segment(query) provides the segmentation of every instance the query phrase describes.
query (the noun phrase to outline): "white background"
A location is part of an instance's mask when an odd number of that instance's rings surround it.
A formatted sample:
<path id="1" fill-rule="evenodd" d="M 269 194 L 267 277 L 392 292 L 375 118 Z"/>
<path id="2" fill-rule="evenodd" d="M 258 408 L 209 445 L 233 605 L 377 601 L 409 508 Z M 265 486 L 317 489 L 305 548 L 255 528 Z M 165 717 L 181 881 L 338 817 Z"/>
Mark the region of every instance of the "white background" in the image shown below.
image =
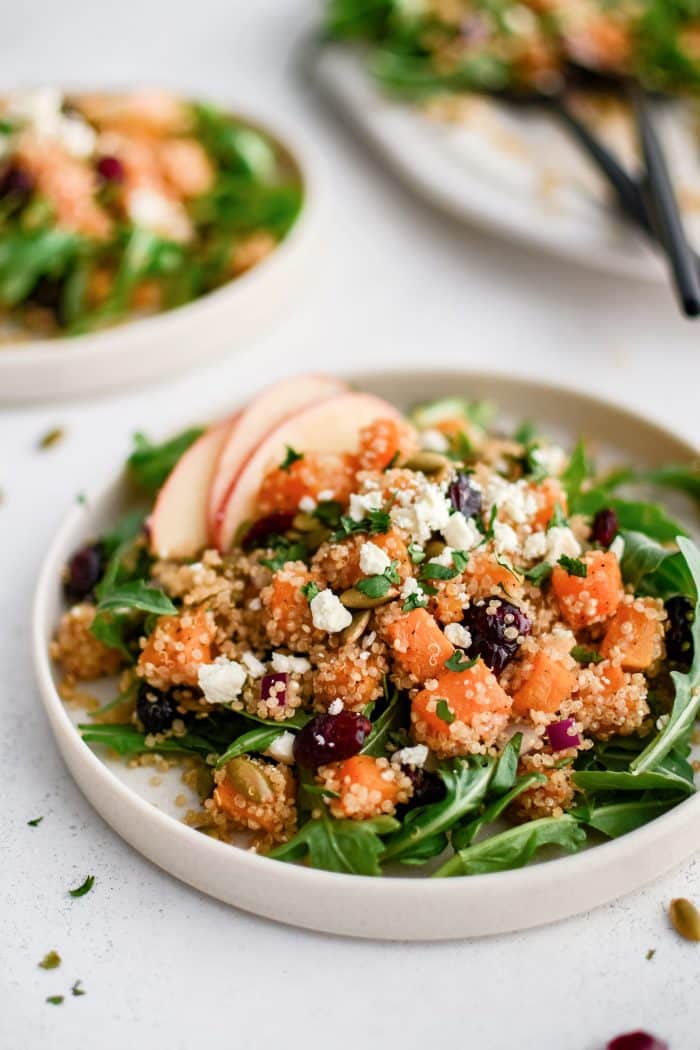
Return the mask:
<path id="1" fill-rule="evenodd" d="M 2 6 L 0 86 L 54 80 L 106 83 L 160 82 L 250 105 L 299 124 L 321 154 L 329 193 L 320 265 L 300 311 L 261 345 L 197 373 L 112 399 L 0 411 L 0 623 L 0 772 L 0 1045 L 4 1050 L 229 1047 L 263 1050 L 285 1040 L 290 1047 L 458 1046 L 486 1050 L 597 1050 L 618 1032 L 642 1026 L 667 1037 L 673 1050 L 696 1050 L 700 1042 L 700 946 L 683 942 L 667 927 L 666 908 L 672 896 L 700 897 L 697 862 L 616 904 L 553 927 L 471 943 L 412 945 L 355 942 L 295 931 L 229 909 L 174 881 L 132 852 L 103 823 L 71 782 L 56 752 L 34 688 L 29 652 L 30 601 L 42 554 L 71 500 L 118 464 L 136 427 L 160 429 L 208 412 L 284 371 L 422 363 L 479 365 L 541 376 L 614 397 L 672 425 L 699 443 L 700 328 L 679 320 L 667 289 L 615 281 L 458 228 L 400 188 L 298 78 L 294 51 L 315 14 L 304 0 L 200 0 L 195 4 L 126 0 L 108 5 L 82 0 Z M 66 439 L 51 451 L 37 451 L 37 440 L 54 424 L 66 427 Z M 45 996 L 66 992 L 80 977 L 88 994 L 53 1008 Z M 92 893 L 77 901 L 66 895 L 90 871 L 98 877 Z M 63 967 L 48 974 L 36 965 L 52 947 L 62 953 Z M 45 821 L 36 829 L 25 823 L 40 814 Z"/>

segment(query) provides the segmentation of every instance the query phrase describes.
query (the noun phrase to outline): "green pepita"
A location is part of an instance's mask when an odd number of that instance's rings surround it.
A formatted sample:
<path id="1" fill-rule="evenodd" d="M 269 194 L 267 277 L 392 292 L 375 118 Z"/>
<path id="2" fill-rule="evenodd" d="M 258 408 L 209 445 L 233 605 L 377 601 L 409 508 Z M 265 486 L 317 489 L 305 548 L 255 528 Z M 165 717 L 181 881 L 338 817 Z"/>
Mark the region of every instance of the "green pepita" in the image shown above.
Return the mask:
<path id="1" fill-rule="evenodd" d="M 351 588 L 340 594 L 340 600 L 345 607 L 350 609 L 367 610 L 383 606 L 396 598 L 397 592 L 394 587 L 381 596 L 373 598 L 364 594 L 356 588 Z"/>
<path id="2" fill-rule="evenodd" d="M 298 512 L 292 520 L 292 527 L 300 532 L 311 532 L 316 529 L 319 523 L 317 519 L 310 514 L 303 512 Z"/>
<path id="3" fill-rule="evenodd" d="M 436 558 L 440 556 L 444 550 L 446 545 L 443 541 L 435 539 L 428 541 L 425 547 L 426 559 Z"/>
<path id="4" fill-rule="evenodd" d="M 368 626 L 371 616 L 371 610 L 367 609 L 355 614 L 351 623 L 342 633 L 343 643 L 348 644 L 358 641 Z"/>
<path id="5" fill-rule="evenodd" d="M 272 789 L 259 764 L 244 756 L 240 756 L 231 760 L 226 767 L 227 776 L 235 788 L 247 799 L 256 803 L 263 803 L 271 801 L 274 797 Z"/>
<path id="6" fill-rule="evenodd" d="M 421 450 L 414 453 L 399 465 L 404 468 L 419 471 L 425 474 L 436 474 L 452 467 L 450 459 L 441 453 L 427 450 Z"/>
<path id="7" fill-rule="evenodd" d="M 676 898 L 671 901 L 669 912 L 672 924 L 677 932 L 686 939 L 692 941 L 700 941 L 700 913 L 693 903 L 683 898 Z"/>

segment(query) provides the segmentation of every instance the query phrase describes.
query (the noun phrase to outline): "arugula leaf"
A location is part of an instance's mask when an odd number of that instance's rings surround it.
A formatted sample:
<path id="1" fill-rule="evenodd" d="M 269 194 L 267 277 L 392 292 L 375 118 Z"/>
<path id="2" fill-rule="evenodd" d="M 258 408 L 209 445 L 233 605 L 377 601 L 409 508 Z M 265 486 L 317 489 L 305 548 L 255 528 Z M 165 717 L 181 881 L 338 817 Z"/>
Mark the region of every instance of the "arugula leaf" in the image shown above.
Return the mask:
<path id="1" fill-rule="evenodd" d="M 567 466 L 560 478 L 562 484 L 567 495 L 568 505 L 572 513 L 579 513 L 577 504 L 581 494 L 583 482 L 590 478 L 593 469 L 588 457 L 584 440 L 580 440 L 572 453 Z"/>
<path id="2" fill-rule="evenodd" d="M 486 430 L 492 422 L 496 414 L 497 409 L 493 403 L 485 401 L 472 401 L 459 397 L 449 397 L 416 405 L 409 413 L 409 417 L 419 430 L 432 429 L 445 420 L 462 419 L 476 426 L 482 430 Z"/>
<path id="3" fill-rule="evenodd" d="M 443 836 L 468 813 L 478 809 L 484 799 L 494 767 L 494 759 L 473 757 L 468 759 L 456 759 L 449 763 L 442 763 L 437 771 L 445 785 L 446 795 L 442 800 L 409 811 L 401 828 L 388 842 L 382 858 L 382 862 L 399 860 L 404 863 L 412 857 L 420 856 L 421 860 L 430 859 L 425 854 L 425 843 L 430 842 L 430 856 L 434 856 L 441 852 L 445 841 Z"/>
<path id="4" fill-rule="evenodd" d="M 679 593 L 694 597 L 697 593 L 696 587 L 686 561 L 681 553 L 662 546 L 642 533 L 633 531 L 621 533 L 624 543 L 624 550 L 620 565 L 622 575 L 625 583 L 631 584 L 636 593 L 644 593 L 664 597 Z"/>
<path id="5" fill-rule="evenodd" d="M 251 752 L 265 752 L 270 746 L 285 730 L 280 722 L 274 727 L 262 727 L 248 731 L 233 741 L 217 761 L 216 768 L 220 768 L 236 757 Z"/>
<path id="6" fill-rule="evenodd" d="M 537 586 L 542 586 L 551 575 L 553 568 L 551 564 L 545 561 L 524 572 L 524 577 Z"/>
<path id="7" fill-rule="evenodd" d="M 247 711 L 243 710 L 234 712 L 240 717 L 245 720 L 251 721 L 264 726 L 277 727 L 278 732 L 288 729 L 301 729 L 315 716 L 298 708 L 293 715 L 287 718 L 280 720 L 262 718 Z"/>
<path id="8" fill-rule="evenodd" d="M 0 303 L 9 308 L 21 303 L 30 293 L 41 277 L 59 278 L 80 254 L 86 242 L 75 233 L 52 226 L 44 229 L 30 230 L 19 228 L 4 229 L 0 245 Z"/>
<path id="9" fill-rule="evenodd" d="M 687 675 L 675 670 L 670 673 L 675 689 L 674 701 L 668 720 L 654 739 L 630 765 L 630 771 L 637 776 L 654 769 L 669 752 L 689 735 L 700 710 L 700 552 L 694 543 L 685 537 L 679 536 L 677 542 L 695 586 L 696 599 L 695 616 L 692 626 L 693 660 Z"/>
<path id="10" fill-rule="evenodd" d="M 321 524 L 330 529 L 336 529 L 339 527 L 342 515 L 343 507 L 341 503 L 335 500 L 319 501 L 311 516 L 318 520 Z"/>
<path id="11" fill-rule="evenodd" d="M 637 774 L 625 771 L 581 770 L 573 772 L 574 782 L 587 793 L 645 791 L 671 791 L 675 793 L 692 794 L 694 790 L 692 782 L 670 770 L 657 769 Z"/>
<path id="12" fill-rule="evenodd" d="M 100 541 L 103 553 L 107 558 L 111 558 L 120 549 L 125 550 L 130 543 L 142 534 L 144 526 L 145 514 L 142 509 L 135 509 L 127 512 L 119 518 L 114 526 L 106 533 L 101 536 Z"/>
<path id="13" fill-rule="evenodd" d="M 516 429 L 513 435 L 513 440 L 518 443 L 527 446 L 532 444 L 537 436 L 537 427 L 533 420 L 526 419 L 522 421 Z"/>
<path id="14" fill-rule="evenodd" d="M 421 566 L 419 577 L 420 580 L 451 580 L 461 573 L 456 567 L 445 566 L 434 562 L 429 562 Z"/>
<path id="15" fill-rule="evenodd" d="M 399 827 L 399 822 L 392 817 L 384 816 L 362 821 L 356 821 L 331 818 L 323 804 L 319 817 L 313 817 L 306 822 L 292 839 L 268 853 L 268 857 L 288 862 L 297 861 L 307 856 L 313 867 L 336 872 L 373 876 L 381 875 L 380 860 L 384 847 L 381 837 L 390 834 Z"/>
<path id="16" fill-rule="evenodd" d="M 95 880 L 95 876 L 90 875 L 87 876 L 82 884 L 76 888 L 68 891 L 70 896 L 74 898 L 78 898 L 87 894 L 93 887 Z"/>
<path id="17" fill-rule="evenodd" d="M 498 759 L 489 787 L 489 794 L 498 797 L 504 794 L 512 788 L 516 782 L 518 766 L 523 737 L 523 733 L 515 733 L 504 747 Z"/>
<path id="18" fill-rule="evenodd" d="M 539 784 L 546 782 L 546 775 L 532 772 L 519 777 L 508 791 L 490 803 L 477 818 L 458 828 L 452 834 L 451 844 L 456 852 L 471 846 L 482 829 L 498 820 L 514 800 L 525 791 Z"/>
<path id="19" fill-rule="evenodd" d="M 134 434 L 134 449 L 127 460 L 127 471 L 134 484 L 141 490 L 149 495 L 155 495 L 162 485 L 180 458 L 203 432 L 203 428 L 190 428 L 159 445 L 154 445 L 141 433 Z"/>
<path id="20" fill-rule="evenodd" d="M 388 701 L 387 705 L 381 715 L 372 723 L 372 728 L 361 749 L 360 753 L 370 755 L 374 757 L 383 757 L 386 753 L 386 746 L 391 733 L 396 730 L 403 720 L 405 706 L 398 690 L 394 690 Z"/>
<path id="21" fill-rule="evenodd" d="M 586 841 L 586 833 L 575 818 L 565 814 L 559 817 L 546 817 L 517 826 L 460 850 L 434 873 L 433 877 L 447 877 L 459 875 L 469 875 L 509 870 L 525 866 L 536 851 L 545 846 L 555 845 L 569 852 L 576 852 Z"/>
<path id="22" fill-rule="evenodd" d="M 610 838 L 616 838 L 646 824 L 667 812 L 678 804 L 684 796 L 673 796 L 669 798 L 655 799 L 644 799 L 616 802 L 600 805 L 591 804 L 579 806 L 568 812 L 585 825 L 598 831 Z"/>
<path id="23" fill-rule="evenodd" d="M 131 582 L 114 586 L 101 596 L 97 606 L 98 614 L 107 611 L 116 611 L 130 608 L 158 615 L 171 615 L 177 612 L 177 608 L 161 589 L 148 586 L 142 579 Z"/>
<path id="24" fill-rule="evenodd" d="M 146 743 L 146 734 L 139 731 L 136 727 L 129 724 L 80 724 L 78 728 L 84 742 L 104 745 L 116 751 L 120 756 L 129 757 L 144 753 L 189 753 L 206 757 L 216 750 L 209 741 L 200 736 L 189 733 L 177 737 L 173 736 L 151 745 Z"/>
<path id="25" fill-rule="evenodd" d="M 286 454 L 283 460 L 280 464 L 280 469 L 285 472 L 289 472 L 293 463 L 300 461 L 304 458 L 303 454 L 298 452 L 292 446 L 286 445 Z"/>

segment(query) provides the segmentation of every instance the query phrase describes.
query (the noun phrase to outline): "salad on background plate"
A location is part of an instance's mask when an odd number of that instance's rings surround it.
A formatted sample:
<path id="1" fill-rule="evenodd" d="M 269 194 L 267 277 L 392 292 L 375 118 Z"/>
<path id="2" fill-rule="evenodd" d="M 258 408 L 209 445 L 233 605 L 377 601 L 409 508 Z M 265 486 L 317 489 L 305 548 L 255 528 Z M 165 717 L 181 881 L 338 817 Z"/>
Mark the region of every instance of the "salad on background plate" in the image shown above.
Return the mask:
<path id="1" fill-rule="evenodd" d="M 126 466 L 135 504 L 105 535 L 89 538 L 70 558 L 62 580 L 67 604 L 51 646 L 65 702 L 90 713 L 79 729 L 86 743 L 138 765 L 180 766 L 184 785 L 200 799 L 184 819 L 205 834 L 288 861 L 334 871 L 373 876 L 405 870 L 444 878 L 505 870 L 621 835 L 661 816 L 695 792 L 691 749 L 700 700 L 697 604 L 700 591 L 700 553 L 682 525 L 648 492 L 669 489 L 700 499 L 700 475 L 695 464 L 598 470 L 584 441 L 568 451 L 554 444 L 529 420 L 507 434 L 495 426 L 492 407 L 457 395 L 418 406 L 407 416 L 375 395 L 351 390 L 335 377 L 299 376 L 268 389 L 231 417 L 154 446 L 140 435 Z M 114 679 L 113 697 L 100 706 L 83 683 Z"/>

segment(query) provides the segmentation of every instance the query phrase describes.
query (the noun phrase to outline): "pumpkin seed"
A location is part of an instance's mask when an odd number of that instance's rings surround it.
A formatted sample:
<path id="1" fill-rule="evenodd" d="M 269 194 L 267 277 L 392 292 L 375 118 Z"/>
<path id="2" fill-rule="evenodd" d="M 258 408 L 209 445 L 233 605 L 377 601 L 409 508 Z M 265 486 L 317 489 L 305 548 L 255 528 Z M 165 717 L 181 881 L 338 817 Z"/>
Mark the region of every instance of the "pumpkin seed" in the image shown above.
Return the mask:
<path id="1" fill-rule="evenodd" d="M 449 458 L 437 452 L 426 450 L 421 450 L 414 453 L 399 465 L 404 468 L 422 472 L 426 474 L 435 474 L 453 466 Z"/>
<path id="2" fill-rule="evenodd" d="M 211 770 L 207 766 L 203 766 L 197 771 L 196 789 L 201 799 L 206 799 L 211 795 L 214 787 L 214 782 Z"/>
<path id="3" fill-rule="evenodd" d="M 669 912 L 671 921 L 677 932 L 686 939 L 692 941 L 700 941 L 700 913 L 693 903 L 683 898 L 676 898 L 671 901 Z"/>
<path id="4" fill-rule="evenodd" d="M 397 593 L 396 589 L 391 589 L 385 594 L 379 597 L 372 598 L 364 594 L 356 588 L 351 588 L 340 594 L 340 600 L 345 607 L 351 609 L 364 610 L 376 608 L 384 605 L 391 601 L 396 597 Z"/>
<path id="5" fill-rule="evenodd" d="M 258 764 L 243 755 L 231 760 L 226 767 L 226 774 L 233 785 L 245 798 L 256 803 L 263 803 L 271 801 L 274 797 L 273 792 L 267 779 Z"/>
<path id="6" fill-rule="evenodd" d="M 316 529 L 319 523 L 317 519 L 310 514 L 303 512 L 298 512 L 292 520 L 292 527 L 300 532 L 311 532 Z"/>
<path id="7" fill-rule="evenodd" d="M 358 640 L 366 630 L 371 616 L 371 610 L 368 609 L 357 613 L 353 616 L 352 622 L 342 633 L 342 638 L 344 643 L 349 644 Z"/>
<path id="8" fill-rule="evenodd" d="M 425 552 L 426 556 L 428 559 L 440 556 L 447 545 L 442 541 L 434 539 L 426 543 Z"/>

